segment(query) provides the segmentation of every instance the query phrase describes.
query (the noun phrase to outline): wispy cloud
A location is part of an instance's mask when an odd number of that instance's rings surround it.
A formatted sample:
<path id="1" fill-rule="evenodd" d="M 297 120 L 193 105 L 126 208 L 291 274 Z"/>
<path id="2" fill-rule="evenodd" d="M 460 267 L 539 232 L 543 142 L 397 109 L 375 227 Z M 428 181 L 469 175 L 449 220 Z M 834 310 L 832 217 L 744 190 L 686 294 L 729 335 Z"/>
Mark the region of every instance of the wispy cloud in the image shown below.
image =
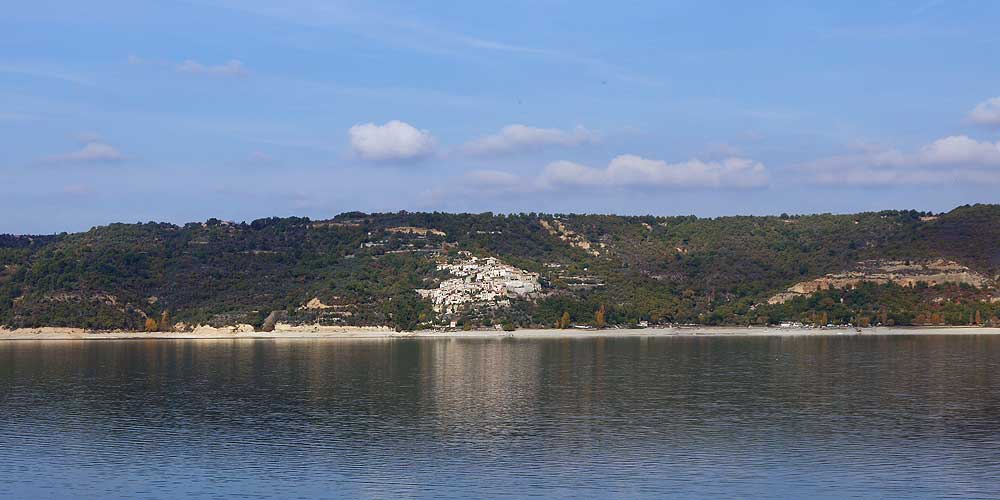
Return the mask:
<path id="1" fill-rule="evenodd" d="M 522 55 L 561 61 L 586 67 L 611 79 L 647 86 L 660 86 L 663 82 L 602 59 L 566 50 L 532 46 L 490 39 L 448 30 L 417 20 L 411 16 L 401 17 L 383 9 L 376 12 L 368 10 L 362 5 L 340 1 L 318 0 L 303 0 L 278 4 L 251 0 L 206 0 L 211 3 L 233 10 L 310 27 L 327 27 L 332 26 L 386 45 L 441 55 L 458 55 L 465 50 L 473 50 Z"/>
<path id="2" fill-rule="evenodd" d="M 461 200 L 481 198 L 512 197 L 530 195 L 540 191 L 540 187 L 534 179 L 524 178 L 513 173 L 499 170 L 472 170 L 464 173 L 457 179 L 445 185 L 438 186 L 422 193 L 423 203 L 430 205 L 436 205 L 448 200 Z"/>
<path id="3" fill-rule="evenodd" d="M 0 121 L 24 121 L 41 120 L 44 119 L 40 116 L 28 113 L 18 113 L 0 112 Z"/>
<path id="4" fill-rule="evenodd" d="M 248 155 L 247 159 L 250 163 L 261 164 L 269 164 L 275 161 L 274 157 L 267 153 L 262 151 L 254 151 Z"/>
<path id="5" fill-rule="evenodd" d="M 961 28 L 921 22 L 907 22 L 903 23 L 893 23 L 858 25 L 848 25 L 819 29 L 819 35 L 829 38 L 864 39 L 884 40 L 935 37 L 959 37 L 968 36 L 968 31 Z"/>
<path id="6" fill-rule="evenodd" d="M 114 147 L 102 142 L 88 142 L 79 149 L 68 153 L 50 156 L 44 159 L 46 163 L 97 163 L 118 162 L 122 161 L 126 158 L 119 150 Z"/>
<path id="7" fill-rule="evenodd" d="M 235 58 L 222 64 L 216 65 L 206 65 L 193 60 L 186 60 L 176 66 L 177 70 L 183 73 L 212 76 L 235 77 L 247 77 L 249 73 L 243 63 Z"/>
<path id="8" fill-rule="evenodd" d="M 941 138 L 910 152 L 905 152 L 898 149 L 873 148 L 854 154 L 848 154 L 824 158 L 807 163 L 801 166 L 811 180 L 822 184 L 841 185 L 894 185 L 917 184 L 947 184 L 959 182 L 977 182 L 1000 183 L 1000 143 L 979 141 L 962 135 Z"/>
<path id="9" fill-rule="evenodd" d="M 126 61 L 129 65 L 138 66 L 147 65 L 161 67 L 168 67 L 178 72 L 187 74 L 222 77 L 246 77 L 251 74 L 243 62 L 236 59 L 232 59 L 220 64 L 205 64 L 192 59 L 188 59 L 178 63 L 168 61 L 148 59 L 133 55 L 129 55 Z"/>
<path id="10" fill-rule="evenodd" d="M 44 65 L 31 64 L 19 65 L 0 64 L 0 73 L 28 76 L 35 78 L 39 78 L 62 81 L 68 83 L 85 86 L 95 86 L 96 82 L 92 77 Z"/>
<path id="11" fill-rule="evenodd" d="M 519 124 L 505 126 L 499 133 L 490 135 L 473 140 L 461 146 L 458 151 L 473 156 L 495 156 L 542 149 L 555 146 L 571 147 L 596 142 L 598 138 L 596 134 L 581 126 L 569 131 L 565 131 L 557 129 L 532 127 Z"/>

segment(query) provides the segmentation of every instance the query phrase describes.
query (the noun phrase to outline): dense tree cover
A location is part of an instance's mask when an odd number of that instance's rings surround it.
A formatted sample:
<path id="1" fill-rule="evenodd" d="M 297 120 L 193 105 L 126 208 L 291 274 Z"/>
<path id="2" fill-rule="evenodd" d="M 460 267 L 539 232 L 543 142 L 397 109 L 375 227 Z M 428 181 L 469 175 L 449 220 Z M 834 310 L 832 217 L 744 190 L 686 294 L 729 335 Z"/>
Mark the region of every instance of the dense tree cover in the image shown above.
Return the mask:
<path id="1" fill-rule="evenodd" d="M 36 237 L 0 235 L 0 324 L 11 326 L 76 326 L 105 329 L 120 328 L 142 330 L 150 320 L 188 323 L 262 325 L 268 316 L 288 321 L 394 326 L 404 330 L 440 321 L 413 290 L 435 286 L 443 276 L 436 269 L 437 259 L 460 250 L 500 257 L 505 262 L 540 274 L 545 293 L 531 301 L 516 301 L 510 309 L 468 311 L 455 319 L 462 325 L 557 326 L 568 316 L 571 323 L 634 325 L 642 321 L 713 324 L 742 324 L 785 321 L 871 322 L 964 324 L 990 321 L 997 313 L 991 290 L 945 287 L 861 286 L 853 290 L 831 291 L 768 307 L 766 298 L 796 282 L 848 269 L 863 259 L 952 259 L 995 279 L 1000 271 L 1000 205 L 963 206 L 941 216 L 913 211 L 888 211 L 857 214 L 718 218 L 545 214 L 347 213 L 322 222 L 301 218 L 271 218 L 236 224 L 215 220 L 178 226 L 164 223 L 113 224 L 81 233 Z M 557 221 L 569 234 L 554 234 L 546 227 Z M 322 299 L 323 309 L 302 307 L 313 298 Z M 411 231 L 404 228 L 426 228 L 436 232 Z M 573 244 L 586 240 L 590 250 Z"/>

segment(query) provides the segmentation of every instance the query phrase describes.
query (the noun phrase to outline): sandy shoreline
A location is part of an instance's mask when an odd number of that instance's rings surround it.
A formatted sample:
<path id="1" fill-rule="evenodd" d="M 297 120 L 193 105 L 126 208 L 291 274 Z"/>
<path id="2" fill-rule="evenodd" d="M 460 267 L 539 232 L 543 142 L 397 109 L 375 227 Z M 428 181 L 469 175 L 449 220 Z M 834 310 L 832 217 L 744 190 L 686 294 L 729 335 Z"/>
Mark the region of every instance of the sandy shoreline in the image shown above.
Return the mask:
<path id="1" fill-rule="evenodd" d="M 87 340 L 162 339 L 166 340 L 189 339 L 373 339 L 440 338 L 516 338 L 520 339 L 541 338 L 589 338 L 666 337 L 736 337 L 759 336 L 782 337 L 810 336 L 935 335 L 1000 335 L 1000 328 L 966 327 L 884 327 L 863 329 L 860 334 L 850 328 L 833 328 L 825 329 L 761 327 L 757 328 L 722 327 L 675 327 L 667 328 L 584 330 L 580 329 L 557 330 L 553 329 L 524 329 L 511 332 L 493 331 L 438 331 L 396 332 L 386 329 L 371 328 L 302 329 L 268 332 L 248 332 L 232 333 L 223 331 L 165 332 L 89 332 L 78 329 L 45 328 L 10 330 L 0 330 L 0 340 Z"/>

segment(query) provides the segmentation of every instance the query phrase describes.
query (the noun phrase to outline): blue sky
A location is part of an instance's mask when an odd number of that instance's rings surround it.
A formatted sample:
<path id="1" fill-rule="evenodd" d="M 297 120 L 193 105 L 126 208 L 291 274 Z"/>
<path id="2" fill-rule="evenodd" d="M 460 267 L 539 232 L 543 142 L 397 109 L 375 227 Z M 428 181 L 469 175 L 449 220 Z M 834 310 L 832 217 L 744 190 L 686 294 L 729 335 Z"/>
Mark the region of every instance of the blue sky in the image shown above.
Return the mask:
<path id="1" fill-rule="evenodd" d="M 578 2 L 551 0 L 496 2 L 375 2 L 230 0 L 69 2 L 43 0 L 6 4 L 0 24 L 0 232 L 31 233 L 81 230 L 115 221 L 250 220 L 277 214 L 326 218 L 344 211 L 410 211 L 579 212 L 719 215 L 858 211 L 888 208 L 947 210 L 963 203 L 1000 202 L 1000 3 L 987 1 L 847 2 Z"/>

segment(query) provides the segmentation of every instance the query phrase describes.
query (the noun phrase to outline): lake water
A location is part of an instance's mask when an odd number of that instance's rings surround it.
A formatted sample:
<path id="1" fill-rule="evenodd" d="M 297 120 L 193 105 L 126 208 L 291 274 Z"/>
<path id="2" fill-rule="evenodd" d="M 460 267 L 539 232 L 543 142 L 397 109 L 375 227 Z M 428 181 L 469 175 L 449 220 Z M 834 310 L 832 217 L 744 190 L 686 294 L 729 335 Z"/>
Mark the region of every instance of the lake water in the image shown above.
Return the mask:
<path id="1" fill-rule="evenodd" d="M 0 342 L 0 498 L 146 498 L 623 498 L 1000 498 L 1000 336 L 852 336 L 846 337 L 503 339 L 27 341 Z"/>

